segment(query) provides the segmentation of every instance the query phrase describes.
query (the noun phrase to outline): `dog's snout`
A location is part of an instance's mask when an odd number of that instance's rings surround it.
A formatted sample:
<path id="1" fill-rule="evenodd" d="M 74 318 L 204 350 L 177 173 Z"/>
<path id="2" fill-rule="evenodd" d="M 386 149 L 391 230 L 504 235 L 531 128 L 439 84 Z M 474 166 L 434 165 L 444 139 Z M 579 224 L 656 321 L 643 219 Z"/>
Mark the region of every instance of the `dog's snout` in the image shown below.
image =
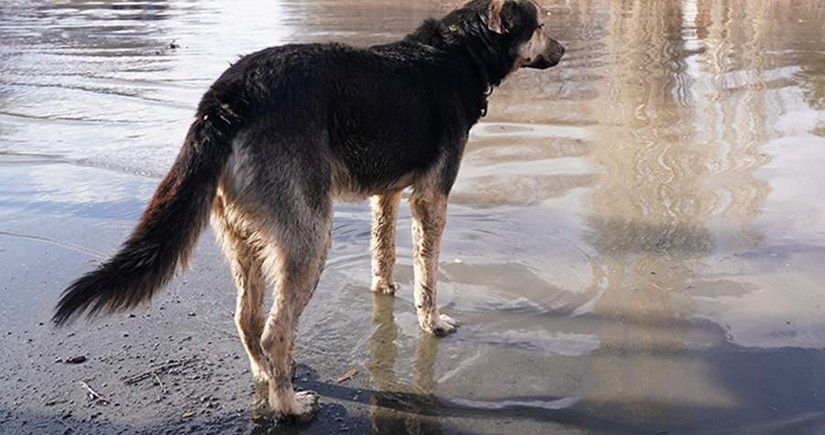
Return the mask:
<path id="1" fill-rule="evenodd" d="M 553 54 L 561 58 L 564 54 L 566 50 L 559 42 L 554 39 L 550 38 L 549 37 L 548 52 Z"/>
<path id="2" fill-rule="evenodd" d="M 559 63 L 566 51 L 564 47 L 557 41 L 555 39 L 549 38 L 550 42 L 548 45 L 547 50 L 544 54 L 544 56 L 550 64 L 550 66 L 554 66 Z"/>
<path id="3" fill-rule="evenodd" d="M 546 40 L 545 46 L 542 52 L 529 63 L 525 65 L 527 68 L 542 69 L 546 69 L 554 66 L 558 64 L 566 51 L 564 47 L 554 39 L 545 34 Z"/>

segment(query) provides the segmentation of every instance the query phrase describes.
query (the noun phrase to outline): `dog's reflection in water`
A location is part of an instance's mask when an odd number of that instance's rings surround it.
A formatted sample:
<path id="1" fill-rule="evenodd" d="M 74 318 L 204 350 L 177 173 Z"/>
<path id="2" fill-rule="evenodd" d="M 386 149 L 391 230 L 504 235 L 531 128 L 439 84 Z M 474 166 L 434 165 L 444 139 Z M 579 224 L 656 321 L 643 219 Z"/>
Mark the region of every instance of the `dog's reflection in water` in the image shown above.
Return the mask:
<path id="1" fill-rule="evenodd" d="M 443 433 L 437 414 L 438 400 L 433 394 L 436 384 L 434 377 L 434 370 L 437 353 L 437 338 L 430 334 L 420 333 L 414 355 L 412 385 L 403 384 L 397 380 L 395 372 L 398 351 L 396 341 L 398 334 L 398 328 L 394 319 L 394 306 L 395 298 L 385 295 L 373 294 L 373 318 L 372 323 L 374 330 L 369 342 L 370 352 L 370 360 L 367 367 L 374 390 L 370 405 L 370 417 L 374 433 L 399 434 L 405 433 L 420 434 Z"/>

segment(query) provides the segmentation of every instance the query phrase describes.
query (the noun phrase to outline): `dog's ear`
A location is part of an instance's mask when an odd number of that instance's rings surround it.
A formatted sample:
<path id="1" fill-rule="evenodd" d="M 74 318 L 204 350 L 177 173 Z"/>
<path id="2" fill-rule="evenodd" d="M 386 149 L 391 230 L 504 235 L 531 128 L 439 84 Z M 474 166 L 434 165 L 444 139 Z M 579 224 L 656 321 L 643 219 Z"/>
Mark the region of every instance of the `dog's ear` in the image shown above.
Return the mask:
<path id="1" fill-rule="evenodd" d="M 502 15 L 501 13 L 505 3 L 508 0 L 491 0 L 490 4 L 489 4 L 487 16 L 488 20 L 488 29 L 496 33 L 502 34 L 507 32 L 506 28 L 502 26 Z"/>
<path id="2" fill-rule="evenodd" d="M 488 29 L 497 34 L 504 34 L 510 31 L 513 24 L 513 21 L 517 6 L 515 1 L 511 0 L 491 0 L 488 9 L 487 17 L 488 19 Z"/>

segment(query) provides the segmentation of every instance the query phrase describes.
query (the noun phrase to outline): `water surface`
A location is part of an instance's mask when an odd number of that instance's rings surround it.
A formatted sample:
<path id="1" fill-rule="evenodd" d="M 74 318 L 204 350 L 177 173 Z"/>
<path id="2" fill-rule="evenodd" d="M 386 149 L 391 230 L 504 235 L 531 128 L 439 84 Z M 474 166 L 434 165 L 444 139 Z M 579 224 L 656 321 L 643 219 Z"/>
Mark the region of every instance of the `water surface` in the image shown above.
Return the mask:
<path id="1" fill-rule="evenodd" d="M 473 130 L 451 204 L 441 260 L 440 305 L 464 324 L 458 333 L 440 341 L 421 336 L 414 321 L 408 212 L 400 218 L 397 278 L 404 288 L 394 300 L 369 294 L 368 215 L 363 204 L 337 207 L 333 247 L 322 282 L 302 321 L 299 359 L 334 357 L 364 370 L 375 393 L 371 416 L 375 430 L 503 432 L 511 423 L 521 431 L 571 430 L 640 433 L 727 432 L 788 433 L 825 427 L 825 313 L 822 290 L 825 267 L 825 2 L 810 0 L 563 1 L 542 1 L 552 13 L 549 29 L 568 49 L 560 66 L 547 71 L 519 71 L 492 94 L 488 116 Z M 88 237 L 98 230 L 125 234 L 151 192 L 143 178 L 157 179 L 171 165 L 201 92 L 236 56 L 279 43 L 335 40 L 363 46 L 399 38 L 423 19 L 449 10 L 439 2 L 347 1 L 12 1 L 0 5 L 0 239 L 26 235 L 53 239 L 50 249 L 114 250 Z M 44 221 L 72 218 L 82 223 L 74 231 L 59 231 Z M 111 171 L 111 177 L 92 175 L 88 167 Z M 408 420 L 397 428 L 399 412 Z"/>

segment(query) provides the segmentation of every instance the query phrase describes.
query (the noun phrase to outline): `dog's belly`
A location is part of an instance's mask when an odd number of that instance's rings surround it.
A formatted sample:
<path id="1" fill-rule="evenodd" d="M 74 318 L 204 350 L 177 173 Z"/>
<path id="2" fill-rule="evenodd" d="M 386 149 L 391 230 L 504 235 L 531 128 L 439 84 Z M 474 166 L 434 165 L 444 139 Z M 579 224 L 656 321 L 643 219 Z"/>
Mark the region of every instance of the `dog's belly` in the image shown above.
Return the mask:
<path id="1" fill-rule="evenodd" d="M 438 141 L 433 139 L 433 130 L 427 119 L 421 116 L 422 109 L 416 108 L 408 112 L 386 104 L 382 113 L 386 116 L 367 116 L 363 113 L 345 113 L 346 120 L 335 122 L 330 126 L 330 145 L 333 161 L 333 189 L 336 197 L 342 200 L 359 199 L 372 195 L 399 190 L 414 184 L 417 177 L 433 165 L 443 151 L 436 145 Z M 389 117 L 385 115 L 392 112 L 397 112 Z"/>
<path id="2" fill-rule="evenodd" d="M 340 162 L 336 162 L 333 166 L 332 189 L 332 195 L 334 200 L 344 202 L 360 202 L 373 195 L 378 195 L 397 191 L 413 185 L 418 175 L 417 170 L 402 174 L 393 179 L 379 183 L 365 183 L 364 180 L 358 180 L 354 178 L 349 170 Z"/>

